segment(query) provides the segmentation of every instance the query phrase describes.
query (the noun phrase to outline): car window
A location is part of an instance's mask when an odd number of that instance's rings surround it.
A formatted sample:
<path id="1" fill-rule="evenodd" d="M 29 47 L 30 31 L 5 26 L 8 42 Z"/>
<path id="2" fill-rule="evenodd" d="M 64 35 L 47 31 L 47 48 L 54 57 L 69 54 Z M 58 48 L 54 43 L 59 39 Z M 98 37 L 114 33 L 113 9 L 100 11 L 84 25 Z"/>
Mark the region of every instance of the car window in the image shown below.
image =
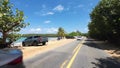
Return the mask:
<path id="1" fill-rule="evenodd" d="M 39 36 L 34 36 L 34 38 L 37 38 L 41 36 Z"/>
<path id="2" fill-rule="evenodd" d="M 26 39 L 31 39 L 33 37 L 29 37 Z"/>

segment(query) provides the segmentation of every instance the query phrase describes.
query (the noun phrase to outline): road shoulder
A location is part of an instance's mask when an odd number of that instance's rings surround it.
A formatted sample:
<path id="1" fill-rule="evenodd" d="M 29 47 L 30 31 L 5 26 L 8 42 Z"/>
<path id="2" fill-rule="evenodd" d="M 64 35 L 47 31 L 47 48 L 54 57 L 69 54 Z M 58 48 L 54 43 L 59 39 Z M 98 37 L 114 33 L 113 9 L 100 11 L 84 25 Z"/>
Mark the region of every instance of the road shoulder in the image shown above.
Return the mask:
<path id="1" fill-rule="evenodd" d="M 94 40 L 93 43 L 97 44 L 98 46 L 112 57 L 118 61 L 119 63 L 120 61 L 120 48 L 116 47 L 115 44 L 111 44 L 107 42 L 102 41 L 98 41 Z"/>

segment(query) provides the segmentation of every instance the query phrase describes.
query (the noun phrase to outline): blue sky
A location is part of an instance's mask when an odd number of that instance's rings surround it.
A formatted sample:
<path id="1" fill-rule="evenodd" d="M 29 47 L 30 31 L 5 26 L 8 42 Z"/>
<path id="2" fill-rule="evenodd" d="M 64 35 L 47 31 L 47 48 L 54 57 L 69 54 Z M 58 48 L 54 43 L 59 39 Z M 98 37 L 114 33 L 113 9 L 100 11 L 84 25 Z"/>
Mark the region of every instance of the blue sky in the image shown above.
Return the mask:
<path id="1" fill-rule="evenodd" d="M 100 0 L 10 0 L 12 4 L 13 3 L 14 4 L 14 8 L 18 8 L 20 10 L 24 11 L 25 16 L 27 16 L 27 19 L 26 17 L 25 22 L 29 22 L 31 24 L 19 32 L 23 34 L 28 33 L 43 33 L 41 34 L 50 33 L 56 33 L 59 27 L 65 28 L 64 29 L 67 33 L 71 33 L 70 32 L 78 30 L 83 33 L 86 33 L 88 30 L 87 26 L 90 20 L 90 16 L 89 15 L 94 7 L 96 6 L 99 1 Z"/>

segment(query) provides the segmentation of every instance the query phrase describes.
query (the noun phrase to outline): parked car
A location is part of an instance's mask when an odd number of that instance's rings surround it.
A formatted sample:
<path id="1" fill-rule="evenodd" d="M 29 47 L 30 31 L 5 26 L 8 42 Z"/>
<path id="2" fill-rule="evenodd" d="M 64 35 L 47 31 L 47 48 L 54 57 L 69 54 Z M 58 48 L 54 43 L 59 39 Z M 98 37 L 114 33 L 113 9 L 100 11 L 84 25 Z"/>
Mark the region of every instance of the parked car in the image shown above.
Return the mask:
<path id="1" fill-rule="evenodd" d="M 14 49 L 7 48 L 3 49 L 0 49 L 0 67 L 6 65 L 15 65 L 22 62 L 23 58 L 22 52 L 18 49 Z"/>
<path id="2" fill-rule="evenodd" d="M 57 40 L 63 39 L 61 37 L 57 37 Z"/>
<path id="3" fill-rule="evenodd" d="M 47 37 L 35 36 L 29 36 L 31 37 L 27 37 L 22 43 L 23 47 L 24 46 L 32 45 L 35 46 L 41 43 L 43 44 L 41 45 L 45 45 L 47 41 L 48 43 L 48 38 Z"/>
<path id="4" fill-rule="evenodd" d="M 76 39 L 78 40 L 82 40 L 83 37 L 79 36 L 77 36 Z"/>

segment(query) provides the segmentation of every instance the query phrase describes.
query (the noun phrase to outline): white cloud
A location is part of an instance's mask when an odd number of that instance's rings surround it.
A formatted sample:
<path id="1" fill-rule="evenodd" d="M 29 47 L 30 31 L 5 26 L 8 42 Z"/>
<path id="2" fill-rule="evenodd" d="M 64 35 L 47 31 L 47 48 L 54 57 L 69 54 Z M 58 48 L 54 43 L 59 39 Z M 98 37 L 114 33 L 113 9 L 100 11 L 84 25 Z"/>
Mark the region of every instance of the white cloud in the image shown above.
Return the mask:
<path id="1" fill-rule="evenodd" d="M 54 12 L 46 12 L 48 13 L 43 13 L 42 16 L 50 15 L 54 15 Z"/>
<path id="2" fill-rule="evenodd" d="M 31 34 L 35 33 L 40 34 L 44 34 L 57 33 L 58 32 L 58 28 L 54 27 L 44 28 L 46 27 L 40 28 L 42 27 L 37 27 L 35 28 L 29 28 L 23 29 L 19 32 L 22 34 Z"/>
<path id="3" fill-rule="evenodd" d="M 47 6 L 43 4 L 42 7 L 42 9 L 38 11 L 34 12 L 34 14 L 38 16 L 42 16 L 53 15 L 55 13 L 50 11 L 52 10 L 50 10 L 46 7 Z"/>
<path id="4" fill-rule="evenodd" d="M 50 27 L 52 28 L 33 28 L 26 31 L 26 33 L 44 33 L 42 34 L 47 33 L 56 33 L 58 30 L 58 28 Z"/>
<path id="5" fill-rule="evenodd" d="M 43 4 L 42 7 L 43 8 L 39 11 L 34 12 L 35 15 L 40 16 L 42 16 L 53 15 L 57 12 L 56 11 L 60 12 L 64 10 L 64 6 L 60 5 L 58 5 L 52 9 L 47 8 L 46 5 Z M 65 9 L 68 10 L 69 10 L 69 8 Z"/>
<path id="6" fill-rule="evenodd" d="M 40 33 L 42 31 L 41 28 L 32 28 L 27 32 L 32 33 Z"/>
<path id="7" fill-rule="evenodd" d="M 63 11 L 64 10 L 64 6 L 60 5 L 58 5 L 52 10 L 59 11 Z"/>
<path id="8" fill-rule="evenodd" d="M 35 15 L 42 16 L 53 15 L 54 15 L 54 12 L 34 12 Z"/>
<path id="9" fill-rule="evenodd" d="M 51 12 L 46 13 L 49 15 L 53 15 L 55 13 Z"/>
<path id="10" fill-rule="evenodd" d="M 43 23 L 50 23 L 52 21 L 48 20 Z"/>
<path id="11" fill-rule="evenodd" d="M 46 33 L 56 33 L 58 30 L 58 28 L 51 27 L 53 28 L 46 28 L 45 31 L 46 29 Z"/>

